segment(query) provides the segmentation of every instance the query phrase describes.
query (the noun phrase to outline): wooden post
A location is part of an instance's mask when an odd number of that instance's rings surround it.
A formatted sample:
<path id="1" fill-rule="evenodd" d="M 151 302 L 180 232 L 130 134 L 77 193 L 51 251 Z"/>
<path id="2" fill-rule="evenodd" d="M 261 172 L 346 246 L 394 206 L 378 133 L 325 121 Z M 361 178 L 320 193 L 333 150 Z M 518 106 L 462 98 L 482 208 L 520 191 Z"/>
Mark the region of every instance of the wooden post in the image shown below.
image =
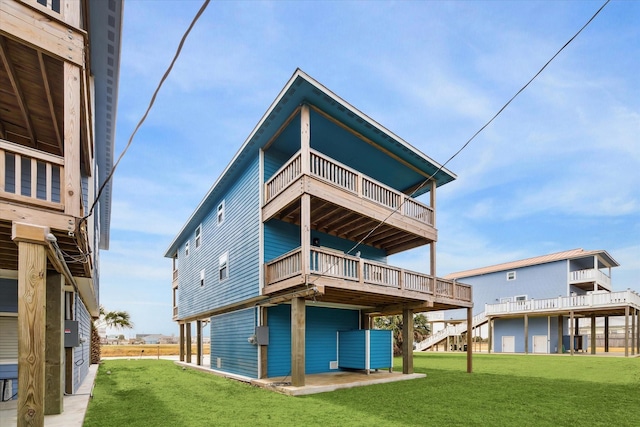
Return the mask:
<path id="1" fill-rule="evenodd" d="M 430 275 L 434 278 L 432 279 L 437 280 L 436 277 L 437 273 L 436 272 L 436 242 L 434 241 L 429 244 L 430 250 Z"/>
<path id="2" fill-rule="evenodd" d="M 310 194 L 303 194 L 300 201 L 301 205 L 300 229 L 301 237 L 301 248 L 302 252 L 301 261 L 301 267 L 302 273 L 306 279 L 310 273 L 310 268 L 309 264 L 311 245 L 310 234 L 311 222 L 310 216 L 311 214 L 311 209 Z M 321 274 L 326 267 L 327 266 L 315 266 L 320 269 Z"/>
<path id="3" fill-rule="evenodd" d="M 591 354 L 594 355 L 596 354 L 596 319 L 597 319 L 595 315 L 591 315 L 591 341 L 590 346 L 591 350 Z"/>
<path id="4" fill-rule="evenodd" d="M 472 373 L 473 369 L 472 368 L 472 342 L 469 341 L 470 333 L 472 329 L 473 321 L 472 308 L 467 308 L 467 373 Z"/>
<path id="5" fill-rule="evenodd" d="M 81 108 L 80 101 L 81 97 L 80 80 L 80 68 L 69 62 L 64 62 L 64 148 L 64 197 L 65 213 L 71 215 L 78 217 L 82 216 L 80 208 L 81 204 L 81 193 L 80 148 Z"/>
<path id="6" fill-rule="evenodd" d="M 563 316 L 559 314 L 558 318 L 558 322 L 557 329 L 558 336 L 557 353 L 562 355 L 563 351 L 563 331 L 564 333 L 563 326 Z"/>
<path id="7" fill-rule="evenodd" d="M 187 363 L 191 363 L 192 350 L 192 343 L 191 334 L 192 330 L 190 321 L 185 323 L 186 331 L 186 361 Z"/>
<path id="8" fill-rule="evenodd" d="M 304 298 L 296 297 L 291 302 L 291 377 L 293 386 L 298 387 L 305 385 L 305 350 L 306 308 Z"/>
<path id="9" fill-rule="evenodd" d="M 636 319 L 637 317 L 636 326 L 636 330 L 637 328 L 636 335 L 636 353 L 640 355 L 640 309 L 636 309 Z"/>
<path id="10" fill-rule="evenodd" d="M 403 368 L 403 374 L 411 374 L 414 372 L 413 367 L 413 347 L 414 329 L 413 310 L 404 308 L 403 311 L 403 326 L 402 333 L 403 341 L 402 346 Z"/>
<path id="11" fill-rule="evenodd" d="M 529 353 L 529 345 L 528 340 L 529 336 L 528 325 L 528 316 L 526 313 L 524 316 L 524 353 L 527 354 Z"/>
<path id="12" fill-rule="evenodd" d="M 179 360 L 184 362 L 185 358 L 185 327 L 184 323 L 179 323 Z"/>
<path id="13" fill-rule="evenodd" d="M 492 318 L 488 318 L 487 322 L 488 330 L 488 354 L 490 354 L 492 350 L 493 342 L 493 320 Z"/>
<path id="14" fill-rule="evenodd" d="M 370 330 L 371 328 L 372 319 L 370 315 L 361 312 L 360 327 L 361 329 L 366 330 Z"/>
<path id="15" fill-rule="evenodd" d="M 199 366 L 203 365 L 202 364 L 202 321 L 197 319 L 196 324 L 196 329 L 197 327 L 196 336 L 197 340 L 196 355 L 197 361 L 196 359 L 196 364 Z"/>
<path id="16" fill-rule="evenodd" d="M 65 378 L 64 341 L 64 276 L 60 274 L 48 274 L 46 280 L 46 315 L 45 344 L 45 415 L 58 414 L 63 413 L 63 402 Z"/>
<path id="17" fill-rule="evenodd" d="M 12 239 L 18 246 L 18 379 L 20 390 L 18 396 L 17 427 L 35 426 L 44 427 L 45 367 L 46 272 L 47 265 L 46 246 L 49 242 L 45 239 L 49 232 L 48 228 L 13 222 L 12 228 Z"/>
<path id="18" fill-rule="evenodd" d="M 625 312 L 624 337 L 625 357 L 629 357 L 629 305 L 625 305 Z"/>
<path id="19" fill-rule="evenodd" d="M 574 323 L 573 324 L 574 318 L 574 312 L 570 310 L 570 319 L 569 323 L 570 333 L 570 354 L 573 355 L 574 353 L 574 338 L 575 334 Z"/>
<path id="20" fill-rule="evenodd" d="M 609 317 L 607 314 L 604 318 L 604 349 L 605 353 L 609 353 Z"/>
<path id="21" fill-rule="evenodd" d="M 268 378 L 268 345 L 260 345 L 258 350 L 259 352 L 259 378 Z M 268 326 L 268 311 L 267 307 L 260 307 L 260 326 Z"/>
<path id="22" fill-rule="evenodd" d="M 631 319 L 632 323 L 631 332 L 631 355 L 635 355 L 636 341 L 635 343 L 636 333 L 636 323 L 635 308 L 631 313 Z"/>

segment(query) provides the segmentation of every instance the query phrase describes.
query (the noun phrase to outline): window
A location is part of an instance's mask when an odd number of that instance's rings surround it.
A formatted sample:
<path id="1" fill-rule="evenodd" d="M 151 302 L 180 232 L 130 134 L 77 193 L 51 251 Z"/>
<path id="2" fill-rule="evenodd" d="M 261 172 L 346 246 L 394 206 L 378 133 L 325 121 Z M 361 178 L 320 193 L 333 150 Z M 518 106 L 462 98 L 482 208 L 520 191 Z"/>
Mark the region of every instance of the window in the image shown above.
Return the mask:
<path id="1" fill-rule="evenodd" d="M 507 281 L 511 281 L 516 280 L 516 272 L 514 271 L 509 271 L 511 272 L 507 272 L 506 279 L 507 277 Z"/>
<path id="2" fill-rule="evenodd" d="M 228 277 L 228 253 L 225 253 L 219 257 L 219 280 L 222 281 L 226 280 Z"/>
<path id="3" fill-rule="evenodd" d="M 15 316 L 4 316 L 0 317 L 0 362 L 6 361 L 13 362 L 17 362 L 18 356 L 18 328 L 17 315 Z"/>
<path id="4" fill-rule="evenodd" d="M 224 218 L 225 214 L 224 212 L 225 210 L 225 204 L 223 200 L 218 206 L 217 211 L 217 224 L 220 225 L 224 222 Z"/>
<path id="5" fill-rule="evenodd" d="M 515 300 L 516 302 L 521 301 L 526 301 L 527 299 L 527 295 L 517 295 L 519 296 L 515 296 Z"/>
<path id="6" fill-rule="evenodd" d="M 185 247 L 185 256 L 188 257 L 189 255 L 189 242 L 186 242 Z"/>
<path id="7" fill-rule="evenodd" d="M 201 245 L 201 233 L 202 227 L 203 226 L 199 225 L 196 230 L 195 233 L 195 245 L 196 249 L 200 247 Z"/>
<path id="8" fill-rule="evenodd" d="M 205 281 L 205 271 L 204 269 L 200 271 L 200 286 L 203 287 L 204 287 Z"/>

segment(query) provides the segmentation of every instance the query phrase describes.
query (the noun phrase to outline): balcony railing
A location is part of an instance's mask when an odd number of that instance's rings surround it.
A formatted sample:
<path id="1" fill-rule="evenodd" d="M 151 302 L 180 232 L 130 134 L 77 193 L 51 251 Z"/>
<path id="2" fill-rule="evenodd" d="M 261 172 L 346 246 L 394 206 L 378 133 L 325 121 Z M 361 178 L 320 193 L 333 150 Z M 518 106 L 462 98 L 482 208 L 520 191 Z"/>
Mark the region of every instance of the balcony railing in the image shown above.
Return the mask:
<path id="1" fill-rule="evenodd" d="M 595 282 L 604 286 L 610 289 L 611 285 L 611 278 L 601 271 L 597 269 L 584 269 L 570 272 L 570 284 L 574 284 L 588 282 Z"/>
<path id="2" fill-rule="evenodd" d="M 381 263 L 319 248 L 311 248 L 309 256 L 309 268 L 311 273 L 386 288 L 410 290 L 439 297 L 471 302 L 471 286 L 411 271 Z M 302 274 L 302 249 L 298 248 L 277 258 L 266 264 L 266 281 L 268 285 Z"/>
<path id="3" fill-rule="evenodd" d="M 434 214 L 433 209 L 398 191 L 368 177 L 316 151 L 310 150 L 310 163 L 307 168 L 302 163 L 301 152 L 297 153 L 268 180 L 265 187 L 265 203 L 270 201 L 297 179 L 305 173 L 337 187 L 356 196 L 373 202 L 394 210 L 398 210 L 404 215 L 430 225 L 434 225 Z"/>
<path id="4" fill-rule="evenodd" d="M 513 301 L 486 305 L 485 309 L 486 315 L 491 315 L 532 312 L 558 311 L 584 308 L 589 307 L 613 307 L 628 303 L 640 308 L 640 294 L 633 291 L 628 290 L 617 292 L 592 292 L 582 295 L 574 295 L 567 297 L 561 297 L 546 299 L 536 299 L 517 301 Z"/>
<path id="5" fill-rule="evenodd" d="M 64 209 L 63 191 L 64 187 L 64 158 L 31 149 L 0 139 L 0 197 L 22 202 L 60 210 Z"/>

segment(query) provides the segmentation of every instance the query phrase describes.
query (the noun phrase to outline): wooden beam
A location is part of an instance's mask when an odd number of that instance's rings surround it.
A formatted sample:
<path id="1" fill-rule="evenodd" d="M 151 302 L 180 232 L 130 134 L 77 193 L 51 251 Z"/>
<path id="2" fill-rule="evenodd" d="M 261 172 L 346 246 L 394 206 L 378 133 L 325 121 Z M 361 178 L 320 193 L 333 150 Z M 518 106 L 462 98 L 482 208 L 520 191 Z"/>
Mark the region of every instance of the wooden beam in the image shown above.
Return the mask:
<path id="1" fill-rule="evenodd" d="M 58 122 L 55 107 L 53 103 L 46 66 L 42 52 L 38 51 L 38 58 L 44 87 L 44 91 L 47 97 L 48 105 L 52 120 L 53 127 L 57 143 L 60 153 L 63 153 L 63 144 L 60 130 L 58 126 Z"/>
<path id="2" fill-rule="evenodd" d="M 604 321 L 604 352 L 607 353 L 609 352 L 609 316 L 605 314 Z"/>
<path id="3" fill-rule="evenodd" d="M 558 338 L 557 349 L 557 353 L 562 355 L 563 351 L 562 352 L 563 344 L 563 317 L 562 315 L 558 315 L 557 320 L 558 318 L 557 332 Z"/>
<path id="4" fill-rule="evenodd" d="M 46 236 L 42 227 L 30 227 L 23 224 L 18 226 L 14 223 L 12 235 L 12 239 L 18 246 L 18 379 L 20 390 L 18 397 L 17 419 L 18 427 L 35 426 L 43 426 L 45 409 L 44 405 L 45 389 L 45 355 L 46 271 L 47 266 L 45 245 L 38 241 Z"/>
<path id="5" fill-rule="evenodd" d="M 191 334 L 192 330 L 190 322 L 186 322 L 188 323 L 185 323 L 186 331 L 185 338 L 186 336 L 186 363 L 191 363 L 192 350 L 191 341 Z"/>
<path id="6" fill-rule="evenodd" d="M 529 342 L 528 344 L 529 339 L 529 335 L 528 314 L 525 313 L 524 316 L 524 353 L 527 354 L 529 353 Z"/>
<path id="7" fill-rule="evenodd" d="M 46 279 L 46 320 L 45 343 L 45 403 L 44 410 L 46 415 L 63 413 L 64 381 L 65 372 L 64 347 L 64 288 L 65 280 L 63 275 L 49 273 Z"/>
<path id="8" fill-rule="evenodd" d="M 83 30 L 63 22 L 59 14 L 53 12 L 33 1 L 28 1 L 0 1 L 0 34 L 16 40 L 21 43 L 26 43 L 32 47 L 55 56 L 65 61 L 69 61 L 79 66 L 83 66 L 85 58 L 85 41 L 88 35 Z"/>
<path id="9" fill-rule="evenodd" d="M 0 36 L 0 58 L 7 72 L 7 75 L 13 90 L 27 130 L 32 148 L 38 146 L 37 138 L 24 95 L 8 52 L 5 39 Z"/>
<path id="10" fill-rule="evenodd" d="M 196 337 L 197 341 L 196 354 L 196 364 L 199 366 L 203 365 L 202 364 L 202 355 L 203 351 L 202 340 L 202 321 L 197 319 L 196 324 Z"/>
<path id="11" fill-rule="evenodd" d="M 291 300 L 291 378 L 293 386 L 298 387 L 305 385 L 305 340 L 306 318 L 306 308 L 304 298 L 298 297 Z"/>
<path id="12" fill-rule="evenodd" d="M 66 62 L 64 64 L 64 156 L 65 160 L 64 177 L 65 188 L 64 193 L 65 214 L 81 217 L 81 198 L 82 194 L 81 187 L 80 158 L 80 128 L 81 122 L 79 101 L 80 99 L 80 68 L 74 65 Z"/>
<path id="13" fill-rule="evenodd" d="M 268 345 L 260 345 L 258 349 L 259 353 L 259 365 L 258 374 L 259 378 L 268 378 Z M 268 307 L 259 307 L 260 317 L 260 326 L 268 326 Z"/>
<path id="14" fill-rule="evenodd" d="M 624 339 L 625 357 L 629 357 L 629 305 L 625 305 L 624 324 Z"/>
<path id="15" fill-rule="evenodd" d="M 402 314 L 403 318 L 402 339 L 403 339 L 402 346 L 403 374 L 414 374 L 413 361 L 413 351 L 414 329 L 413 311 L 410 309 L 403 309 Z"/>
<path id="16" fill-rule="evenodd" d="M 596 316 L 592 314 L 591 319 L 591 334 L 590 338 L 591 340 L 590 344 L 591 354 L 595 355 L 596 353 Z"/>
<path id="17" fill-rule="evenodd" d="M 185 358 L 185 324 L 183 323 L 179 323 L 179 360 L 184 362 Z"/>

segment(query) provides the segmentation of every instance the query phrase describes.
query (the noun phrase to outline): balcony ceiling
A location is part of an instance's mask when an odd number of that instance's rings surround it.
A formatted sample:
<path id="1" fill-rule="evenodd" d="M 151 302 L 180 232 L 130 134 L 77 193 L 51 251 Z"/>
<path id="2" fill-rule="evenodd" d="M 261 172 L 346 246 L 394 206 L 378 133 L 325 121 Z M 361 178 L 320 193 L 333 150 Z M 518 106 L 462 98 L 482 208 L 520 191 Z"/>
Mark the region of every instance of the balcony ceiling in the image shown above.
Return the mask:
<path id="1" fill-rule="evenodd" d="M 311 228 L 318 231 L 352 241 L 357 242 L 366 237 L 363 244 L 384 250 L 389 255 L 428 244 L 429 240 L 423 237 L 399 229 L 386 224 L 380 225 L 380 221 L 362 215 L 317 197 L 311 197 Z M 297 200 L 281 210 L 274 218 L 300 226 L 300 204 Z M 376 227 L 375 231 L 368 235 Z"/>
<path id="2" fill-rule="evenodd" d="M 0 36 L 0 137 L 6 140 L 59 156 L 63 156 L 63 86 L 63 65 L 61 61 L 52 58 L 26 45 L 18 43 L 6 37 Z"/>

